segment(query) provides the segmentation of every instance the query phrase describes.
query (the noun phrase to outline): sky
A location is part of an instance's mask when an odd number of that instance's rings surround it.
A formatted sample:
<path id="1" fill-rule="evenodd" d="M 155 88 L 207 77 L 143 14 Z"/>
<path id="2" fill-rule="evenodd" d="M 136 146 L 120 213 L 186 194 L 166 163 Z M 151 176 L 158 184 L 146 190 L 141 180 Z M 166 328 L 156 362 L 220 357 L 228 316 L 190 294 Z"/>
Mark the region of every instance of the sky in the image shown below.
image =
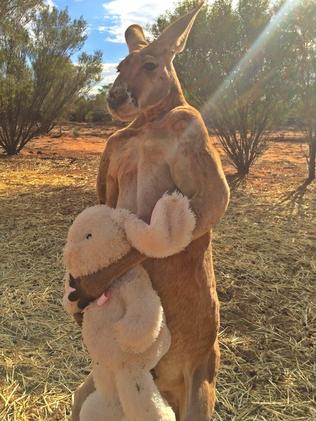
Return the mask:
<path id="1" fill-rule="evenodd" d="M 78 18 L 82 15 L 88 24 L 88 38 L 82 50 L 91 53 L 96 50 L 101 50 L 103 53 L 103 69 L 101 85 L 112 82 L 115 77 L 117 64 L 126 56 L 128 51 L 124 39 L 124 33 L 126 29 L 130 24 L 137 23 L 145 26 L 152 23 L 163 12 L 172 7 L 174 2 L 171 0 L 68 0 L 45 0 L 49 6 L 55 6 L 60 9 L 68 8 L 68 12 L 72 18 Z"/>

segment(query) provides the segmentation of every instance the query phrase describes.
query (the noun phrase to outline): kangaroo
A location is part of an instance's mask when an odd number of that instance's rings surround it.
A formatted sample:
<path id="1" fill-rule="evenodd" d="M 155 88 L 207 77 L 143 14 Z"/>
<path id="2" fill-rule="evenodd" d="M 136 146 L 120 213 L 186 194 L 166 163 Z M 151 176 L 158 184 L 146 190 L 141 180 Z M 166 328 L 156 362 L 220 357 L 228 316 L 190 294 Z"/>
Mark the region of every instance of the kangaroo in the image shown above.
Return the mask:
<path id="1" fill-rule="evenodd" d="M 135 254 L 135 265 L 141 260 L 150 276 L 153 286 L 161 298 L 172 339 L 171 347 L 155 368 L 154 375 L 157 386 L 174 410 L 178 421 L 209 421 L 214 411 L 216 378 L 220 356 L 218 343 L 219 309 L 212 259 L 211 238 L 212 229 L 225 213 L 229 199 L 229 190 L 218 154 L 210 142 L 207 130 L 199 112 L 187 103 L 173 65 L 174 56 L 184 50 L 189 33 L 202 4 L 170 25 L 155 41 L 148 43 L 140 26 L 132 25 L 126 30 L 125 37 L 130 53 L 118 66 L 118 75 L 108 95 L 108 106 L 114 117 L 131 123 L 112 135 L 107 142 L 101 159 L 97 183 L 98 202 L 113 207 L 126 208 L 148 223 L 153 209 L 165 192 L 179 191 L 190 199 L 191 208 L 197 218 L 192 243 L 181 253 L 162 259 L 144 259 Z M 78 420 L 82 403 L 94 389 L 92 377 L 88 377 L 75 393 L 72 420 Z M 133 266 L 133 257 L 129 256 L 124 268 Z"/>

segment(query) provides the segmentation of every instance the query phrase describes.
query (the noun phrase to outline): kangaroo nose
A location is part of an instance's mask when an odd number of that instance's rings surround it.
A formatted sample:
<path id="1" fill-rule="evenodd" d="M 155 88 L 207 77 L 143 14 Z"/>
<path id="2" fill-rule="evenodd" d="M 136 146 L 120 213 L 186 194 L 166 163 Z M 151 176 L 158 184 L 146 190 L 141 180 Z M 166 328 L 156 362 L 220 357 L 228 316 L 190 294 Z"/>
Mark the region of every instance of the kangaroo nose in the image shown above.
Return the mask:
<path id="1" fill-rule="evenodd" d="M 108 104 L 111 108 L 115 109 L 122 105 L 128 98 L 128 95 L 126 90 L 125 89 L 115 88 L 116 89 L 111 89 L 108 95 L 107 100 Z"/>

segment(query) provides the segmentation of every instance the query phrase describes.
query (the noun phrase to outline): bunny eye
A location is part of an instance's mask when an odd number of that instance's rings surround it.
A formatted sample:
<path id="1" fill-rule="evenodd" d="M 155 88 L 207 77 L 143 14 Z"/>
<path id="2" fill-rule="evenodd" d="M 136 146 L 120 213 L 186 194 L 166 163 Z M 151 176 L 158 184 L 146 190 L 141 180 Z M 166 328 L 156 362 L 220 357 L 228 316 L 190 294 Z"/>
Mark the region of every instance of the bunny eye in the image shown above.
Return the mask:
<path id="1" fill-rule="evenodd" d="M 89 232 L 86 236 L 86 239 L 88 239 L 92 238 L 92 234 L 90 233 Z"/>

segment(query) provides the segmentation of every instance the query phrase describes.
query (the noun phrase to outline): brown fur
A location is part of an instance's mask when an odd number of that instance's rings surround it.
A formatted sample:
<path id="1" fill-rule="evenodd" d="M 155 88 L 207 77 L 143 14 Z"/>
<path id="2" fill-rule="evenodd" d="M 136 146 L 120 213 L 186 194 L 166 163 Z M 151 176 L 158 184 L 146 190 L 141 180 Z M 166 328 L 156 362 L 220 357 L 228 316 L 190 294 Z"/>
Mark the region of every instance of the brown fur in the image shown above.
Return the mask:
<path id="1" fill-rule="evenodd" d="M 229 197 L 229 192 L 218 154 L 210 143 L 207 130 L 198 111 L 189 105 L 184 97 L 172 63 L 173 56 L 182 50 L 199 7 L 167 28 L 156 41 L 148 45 L 137 27 L 130 29 L 127 38 L 131 54 L 119 65 L 120 73 L 114 84 L 110 94 L 109 103 L 112 113 L 123 120 L 134 120 L 128 127 L 117 132 L 109 138 L 101 160 L 97 183 L 99 202 L 110 206 L 127 208 L 147 222 L 158 199 L 167 191 L 179 190 L 190 199 L 192 209 L 198 219 L 193 235 L 194 240 L 182 253 L 163 259 L 148 259 L 144 265 L 161 299 L 172 338 L 171 348 L 155 369 L 157 386 L 169 401 L 181 421 L 209 421 L 214 408 L 216 374 L 219 363 L 219 351 L 217 337 L 219 325 L 219 309 L 211 253 L 211 230 L 225 212 Z M 144 66 L 148 61 L 158 65 L 154 71 L 148 71 Z M 75 406 L 81 405 L 75 398 Z"/>
<path id="2" fill-rule="evenodd" d="M 122 258 L 108 266 L 90 275 L 82 276 L 73 279 L 73 283 L 76 287 L 75 297 L 82 297 L 78 304 L 78 311 L 100 296 L 111 285 L 113 280 L 122 275 L 135 266 L 146 260 L 146 257 L 133 248 L 131 251 Z M 81 326 L 82 318 L 78 315 L 81 313 L 75 313 L 78 322 Z"/>

